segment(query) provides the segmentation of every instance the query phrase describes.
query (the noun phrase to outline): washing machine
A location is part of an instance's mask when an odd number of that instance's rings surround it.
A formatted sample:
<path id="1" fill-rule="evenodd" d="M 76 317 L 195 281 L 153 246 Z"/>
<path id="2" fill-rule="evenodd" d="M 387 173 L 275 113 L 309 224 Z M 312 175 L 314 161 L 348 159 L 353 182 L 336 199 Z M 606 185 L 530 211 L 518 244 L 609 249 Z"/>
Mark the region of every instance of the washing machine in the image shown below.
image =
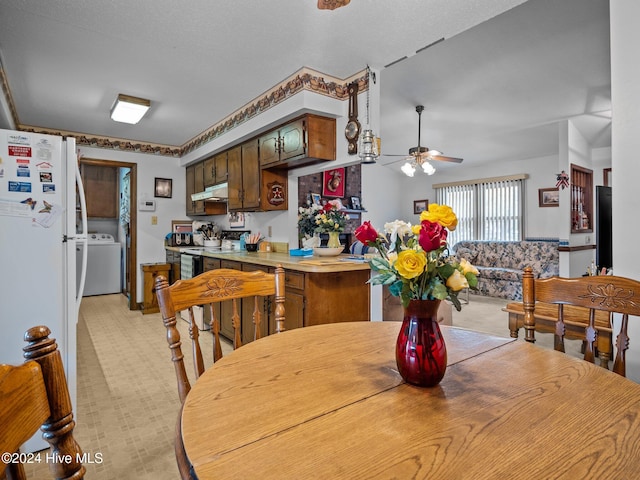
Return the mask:
<path id="1" fill-rule="evenodd" d="M 118 293 L 121 291 L 121 247 L 120 243 L 115 242 L 114 237 L 110 234 L 97 233 L 88 235 L 87 267 L 85 284 L 83 296 L 88 296 Z M 81 265 L 82 253 L 82 246 L 77 248 L 77 266 Z"/>

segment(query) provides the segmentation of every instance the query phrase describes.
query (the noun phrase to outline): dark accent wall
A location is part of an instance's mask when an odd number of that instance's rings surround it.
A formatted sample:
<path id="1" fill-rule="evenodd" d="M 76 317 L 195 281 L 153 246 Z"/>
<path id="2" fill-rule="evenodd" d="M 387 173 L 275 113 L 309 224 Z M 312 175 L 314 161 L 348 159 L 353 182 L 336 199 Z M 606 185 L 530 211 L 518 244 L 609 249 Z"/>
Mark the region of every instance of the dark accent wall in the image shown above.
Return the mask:
<path id="1" fill-rule="evenodd" d="M 361 189 L 361 164 L 345 167 L 345 196 L 340 199 L 345 207 L 351 209 L 351 197 L 355 196 L 359 198 L 361 202 L 362 208 L 366 207 L 362 204 Z M 322 194 L 322 184 L 323 172 L 320 172 L 304 176 L 298 178 L 298 207 L 303 206 L 307 206 L 311 200 L 311 193 Z M 361 223 L 361 217 L 359 214 L 349 215 L 356 218 L 350 218 L 347 222 L 345 233 L 352 233 Z M 333 200 L 333 197 L 322 197 L 323 201 Z"/>

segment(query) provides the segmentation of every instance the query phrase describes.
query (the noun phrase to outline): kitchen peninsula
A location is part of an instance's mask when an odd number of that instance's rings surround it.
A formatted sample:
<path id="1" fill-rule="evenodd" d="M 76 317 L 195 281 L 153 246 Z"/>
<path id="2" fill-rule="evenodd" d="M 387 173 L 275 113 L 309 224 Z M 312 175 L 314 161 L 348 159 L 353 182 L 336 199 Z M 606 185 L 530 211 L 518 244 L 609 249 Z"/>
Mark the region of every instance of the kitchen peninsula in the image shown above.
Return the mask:
<path id="1" fill-rule="evenodd" d="M 287 253 L 238 251 L 221 253 L 203 249 L 198 253 L 202 256 L 203 271 L 221 268 L 227 268 L 246 271 L 271 271 L 279 264 L 285 269 L 285 326 L 286 330 L 320 324 L 370 320 L 370 286 L 367 282 L 370 277 L 370 268 L 367 262 L 349 260 L 346 255 L 335 257 L 309 257 L 291 256 Z M 253 333 L 250 312 L 242 317 L 242 333 L 243 343 L 250 341 Z M 233 338 L 233 330 L 223 305 L 220 315 L 221 333 L 228 338 Z M 273 334 L 272 318 L 268 314 L 269 322 L 263 322 L 263 335 Z M 176 247 L 166 247 L 167 251 L 178 252 L 185 249 Z"/>

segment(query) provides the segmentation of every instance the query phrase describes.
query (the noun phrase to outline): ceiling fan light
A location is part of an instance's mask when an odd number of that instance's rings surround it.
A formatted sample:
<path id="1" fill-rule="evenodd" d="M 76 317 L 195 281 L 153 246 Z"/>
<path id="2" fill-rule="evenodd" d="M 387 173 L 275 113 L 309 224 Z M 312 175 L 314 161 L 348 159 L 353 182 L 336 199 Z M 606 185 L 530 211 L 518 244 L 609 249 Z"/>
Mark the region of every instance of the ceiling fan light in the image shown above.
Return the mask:
<path id="1" fill-rule="evenodd" d="M 137 124 L 150 108 L 150 100 L 119 94 L 111 110 L 111 119 L 118 122 L 133 124 Z"/>
<path id="2" fill-rule="evenodd" d="M 413 177 L 415 172 L 415 166 L 408 162 L 406 162 L 401 168 L 402 172 L 406 175 L 410 177 Z"/>
<path id="3" fill-rule="evenodd" d="M 443 153 L 437 150 L 428 150 L 429 155 L 432 156 L 441 156 L 442 154 Z"/>
<path id="4" fill-rule="evenodd" d="M 422 168 L 425 174 L 429 175 L 433 175 L 434 174 L 436 170 L 435 169 L 430 163 L 425 161 L 425 162 L 422 163 Z"/>

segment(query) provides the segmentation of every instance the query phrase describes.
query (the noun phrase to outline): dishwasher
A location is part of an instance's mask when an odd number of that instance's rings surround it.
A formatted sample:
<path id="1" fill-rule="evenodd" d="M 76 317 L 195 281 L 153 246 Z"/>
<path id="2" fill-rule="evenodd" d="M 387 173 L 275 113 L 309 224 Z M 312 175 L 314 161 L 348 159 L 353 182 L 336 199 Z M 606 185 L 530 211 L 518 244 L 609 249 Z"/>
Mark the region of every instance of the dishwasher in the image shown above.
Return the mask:
<path id="1" fill-rule="evenodd" d="M 199 253 L 197 248 L 190 248 L 181 252 L 180 259 L 180 272 L 182 280 L 195 277 L 203 272 L 203 257 Z M 193 306 L 193 311 L 194 321 L 200 331 L 210 330 L 211 316 L 211 309 L 203 306 Z M 189 322 L 189 310 L 183 310 L 179 315 L 184 321 Z"/>

